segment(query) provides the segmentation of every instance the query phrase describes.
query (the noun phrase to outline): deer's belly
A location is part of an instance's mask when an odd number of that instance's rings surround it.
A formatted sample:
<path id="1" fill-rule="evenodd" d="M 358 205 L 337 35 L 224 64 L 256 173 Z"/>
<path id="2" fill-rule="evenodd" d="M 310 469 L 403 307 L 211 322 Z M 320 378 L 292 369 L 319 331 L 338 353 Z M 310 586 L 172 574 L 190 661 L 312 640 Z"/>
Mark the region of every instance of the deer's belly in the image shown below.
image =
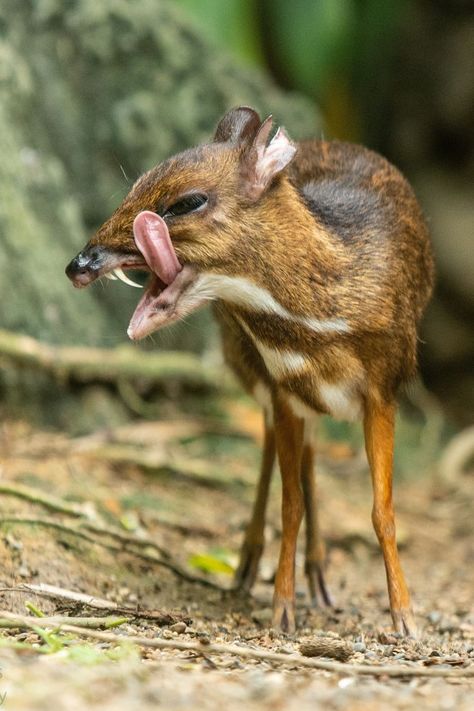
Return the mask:
<path id="1" fill-rule="evenodd" d="M 358 384 L 350 381 L 328 382 L 320 381 L 316 384 L 312 382 L 307 382 L 303 380 L 299 387 L 293 383 L 291 389 L 280 385 L 280 390 L 285 393 L 287 400 L 295 415 L 304 419 L 309 419 L 317 413 L 322 414 L 328 414 L 337 419 L 352 421 L 361 417 L 363 400 Z M 254 389 L 254 397 L 263 407 L 267 415 L 271 410 L 271 396 L 270 389 L 262 381 L 258 381 Z"/>
<path id="2" fill-rule="evenodd" d="M 279 391 L 285 393 L 296 415 L 306 418 L 315 413 L 326 413 L 338 419 L 351 420 L 357 419 L 361 414 L 366 381 L 366 370 L 357 356 L 343 345 L 332 342 L 327 348 L 321 348 L 312 353 L 304 352 L 282 345 L 270 345 L 257 338 L 246 324 L 239 319 L 243 328 L 250 337 L 253 344 L 262 360 L 267 371 L 269 379 Z M 255 398 L 261 403 L 267 413 L 270 409 L 271 397 L 271 388 L 259 378 L 254 391 Z"/>
<path id="3" fill-rule="evenodd" d="M 343 350 L 331 358 L 318 359 L 295 351 L 285 351 L 265 346 L 259 350 L 271 379 L 280 392 L 284 392 L 295 414 L 306 419 L 313 413 L 325 413 L 335 418 L 351 421 L 361 417 L 366 380 L 365 371 L 360 361 Z M 268 411 L 271 398 L 269 388 L 259 380 L 255 393 L 256 398 Z"/>
<path id="4" fill-rule="evenodd" d="M 342 381 L 338 383 L 331 383 L 321 382 L 317 385 L 312 394 L 305 393 L 305 401 L 293 393 L 289 394 L 289 402 L 295 414 L 306 419 L 310 411 L 328 414 L 336 419 L 352 421 L 357 419 L 361 416 L 362 410 L 362 398 L 351 383 Z"/>

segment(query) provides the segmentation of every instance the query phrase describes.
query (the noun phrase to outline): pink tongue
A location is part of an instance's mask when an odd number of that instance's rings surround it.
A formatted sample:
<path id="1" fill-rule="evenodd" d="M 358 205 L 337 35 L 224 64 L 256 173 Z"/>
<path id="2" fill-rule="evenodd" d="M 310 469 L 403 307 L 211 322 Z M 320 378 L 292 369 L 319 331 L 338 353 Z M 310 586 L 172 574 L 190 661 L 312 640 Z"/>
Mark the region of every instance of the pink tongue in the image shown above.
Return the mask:
<path id="1" fill-rule="evenodd" d="M 138 248 L 144 257 L 149 267 L 165 284 L 169 285 L 175 278 L 182 268 L 175 253 L 165 221 L 155 213 L 148 211 L 143 211 L 136 216 L 133 226 L 134 238 Z"/>

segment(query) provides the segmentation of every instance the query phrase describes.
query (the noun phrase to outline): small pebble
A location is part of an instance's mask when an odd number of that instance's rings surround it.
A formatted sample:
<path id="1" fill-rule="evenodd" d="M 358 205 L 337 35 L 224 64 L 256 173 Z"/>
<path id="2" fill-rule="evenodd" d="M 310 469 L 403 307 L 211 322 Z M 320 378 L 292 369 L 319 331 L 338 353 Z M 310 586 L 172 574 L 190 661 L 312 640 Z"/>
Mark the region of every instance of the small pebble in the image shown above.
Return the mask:
<path id="1" fill-rule="evenodd" d="M 23 543 L 19 540 L 14 537 L 11 533 L 8 533 L 5 538 L 7 545 L 11 548 L 15 550 L 20 551 L 23 549 Z"/>
<path id="2" fill-rule="evenodd" d="M 365 643 L 361 642 L 355 642 L 357 643 L 353 644 L 353 651 L 356 652 L 364 652 L 366 651 L 366 647 Z"/>
<path id="3" fill-rule="evenodd" d="M 187 628 L 186 624 L 182 621 L 178 621 L 169 627 L 170 630 L 179 634 L 181 634 L 185 632 Z"/>
<path id="4" fill-rule="evenodd" d="M 205 645 L 209 645 L 211 642 L 210 635 L 204 632 L 199 632 L 196 636 L 200 643 L 200 644 Z"/>
<path id="5" fill-rule="evenodd" d="M 337 641 L 332 638 L 320 639 L 322 638 L 316 638 L 311 642 L 307 642 L 300 645 L 299 650 L 303 656 L 312 657 L 319 657 L 317 656 L 333 658 L 343 662 L 348 660 L 352 654 L 353 650 L 351 645 L 341 641 Z"/>

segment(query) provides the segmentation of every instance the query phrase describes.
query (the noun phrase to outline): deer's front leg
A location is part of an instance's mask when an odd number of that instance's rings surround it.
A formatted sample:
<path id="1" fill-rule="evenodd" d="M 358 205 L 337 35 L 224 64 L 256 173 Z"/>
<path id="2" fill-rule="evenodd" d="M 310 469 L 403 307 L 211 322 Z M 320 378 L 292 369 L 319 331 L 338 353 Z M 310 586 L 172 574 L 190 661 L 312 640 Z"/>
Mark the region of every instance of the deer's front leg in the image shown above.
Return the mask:
<path id="1" fill-rule="evenodd" d="M 235 574 L 234 584 L 237 589 L 249 591 L 253 585 L 257 576 L 258 568 L 264 545 L 264 536 L 265 520 L 268 497 L 275 457 L 275 437 L 272 419 L 269 414 L 265 412 L 265 430 L 261 465 L 260 476 L 257 488 L 257 493 L 250 522 L 247 527 L 240 555 L 239 565 Z"/>
<path id="2" fill-rule="evenodd" d="M 365 407 L 364 430 L 367 454 L 371 471 L 373 487 L 373 504 L 372 517 L 373 525 L 382 549 L 387 577 L 391 613 L 396 632 L 416 636 L 416 627 L 411 609 L 409 593 L 401 566 L 396 542 L 395 521 L 392 498 L 392 480 L 395 406 L 391 403 L 382 404 L 367 402 Z"/>
<path id="3" fill-rule="evenodd" d="M 303 436 L 303 421 L 295 416 L 286 402 L 280 396 L 274 395 L 274 421 L 276 444 L 282 480 L 282 537 L 273 601 L 273 626 L 289 633 L 293 633 L 295 629 L 295 558 L 297 538 L 303 514 L 304 507 L 300 476 Z"/>

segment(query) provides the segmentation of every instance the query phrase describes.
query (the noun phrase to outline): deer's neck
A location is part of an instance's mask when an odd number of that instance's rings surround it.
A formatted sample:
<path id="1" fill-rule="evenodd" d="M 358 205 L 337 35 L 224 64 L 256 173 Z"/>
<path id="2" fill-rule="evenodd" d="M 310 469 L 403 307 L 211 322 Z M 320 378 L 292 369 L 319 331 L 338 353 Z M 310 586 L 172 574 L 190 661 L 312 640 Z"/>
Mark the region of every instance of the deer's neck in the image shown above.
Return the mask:
<path id="1" fill-rule="evenodd" d="M 302 202 L 293 186 L 286 182 L 260 206 L 256 218 L 249 227 L 249 233 L 242 243 L 242 247 L 233 257 L 231 268 L 216 276 L 215 283 L 220 282 L 219 290 L 221 299 L 228 305 L 287 318 L 294 317 L 303 319 L 317 315 L 333 316 L 337 299 L 336 285 L 341 279 L 347 267 L 347 256 L 339 240 L 325 231 Z"/>

